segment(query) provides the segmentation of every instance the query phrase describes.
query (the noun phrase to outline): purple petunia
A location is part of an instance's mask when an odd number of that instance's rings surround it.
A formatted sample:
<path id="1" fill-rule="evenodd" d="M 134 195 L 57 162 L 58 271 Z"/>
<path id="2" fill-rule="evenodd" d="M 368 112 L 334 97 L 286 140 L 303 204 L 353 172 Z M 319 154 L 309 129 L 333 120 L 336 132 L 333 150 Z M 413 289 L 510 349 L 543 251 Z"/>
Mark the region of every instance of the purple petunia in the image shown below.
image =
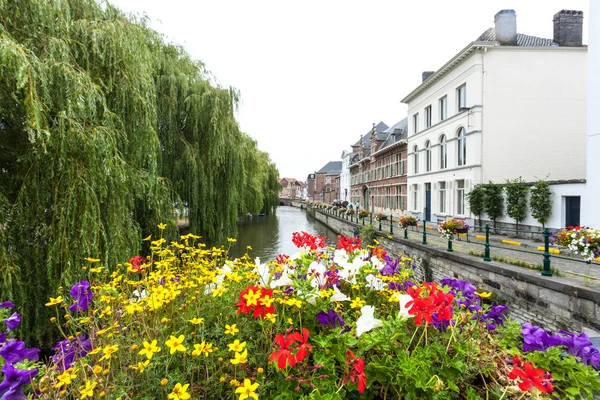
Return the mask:
<path id="1" fill-rule="evenodd" d="M 4 381 L 0 385 L 0 393 L 5 392 L 1 399 L 6 400 L 26 400 L 27 396 L 22 392 L 22 386 L 30 384 L 34 376 L 38 374 L 38 369 L 24 370 L 17 369 L 9 363 L 8 363 L 3 366 L 2 371 L 5 377 Z"/>
<path id="2" fill-rule="evenodd" d="M 14 303 L 11 302 L 11 301 L 8 301 L 0 303 L 0 309 L 6 308 L 11 309 L 15 308 L 14 307 Z"/>
<path id="3" fill-rule="evenodd" d="M 509 308 L 505 305 L 500 305 L 494 304 L 487 313 L 482 315 L 481 320 L 486 322 L 488 330 L 495 330 L 497 326 L 502 326 L 506 318 L 505 311 Z"/>
<path id="4" fill-rule="evenodd" d="M 0 333 L 0 345 L 5 343 L 6 341 L 6 333 Z"/>
<path id="5" fill-rule="evenodd" d="M 93 298 L 93 294 L 90 288 L 90 282 L 83 280 L 73 285 L 70 291 L 70 295 L 77 301 L 69 307 L 69 310 L 73 312 L 84 311 L 89 308 L 89 304 Z"/>
<path id="6" fill-rule="evenodd" d="M 384 276 L 389 276 L 394 275 L 398 273 L 398 266 L 400 259 L 396 258 L 395 260 L 392 260 L 387 254 L 384 258 L 386 265 L 381 269 L 380 273 Z"/>
<path id="7" fill-rule="evenodd" d="M 0 356 L 4 358 L 8 363 L 15 364 L 24 360 L 38 361 L 39 359 L 38 354 L 40 350 L 36 348 L 26 348 L 25 343 L 19 340 L 10 340 L 5 343 L 0 349 Z"/>
<path id="8" fill-rule="evenodd" d="M 8 331 L 14 330 L 20 323 L 20 316 L 21 315 L 16 312 L 14 312 L 11 316 L 3 320 L 6 325 Z"/>
<path id="9" fill-rule="evenodd" d="M 316 317 L 319 323 L 325 326 L 329 325 L 333 327 L 340 326 L 344 326 L 344 321 L 342 317 L 333 310 L 331 309 L 326 312 L 322 311 L 317 314 Z"/>
<path id="10" fill-rule="evenodd" d="M 440 281 L 441 286 L 448 286 L 454 291 L 460 291 L 465 298 L 471 298 L 475 296 L 476 289 L 470 282 L 456 279 L 449 278 L 445 278 Z"/>
<path id="11" fill-rule="evenodd" d="M 59 341 L 53 349 L 57 353 L 52 357 L 52 361 L 57 365 L 59 370 L 63 371 L 70 368 L 74 361 L 78 358 L 85 357 L 92 349 L 91 342 L 82 335 L 70 340 L 65 340 Z"/>

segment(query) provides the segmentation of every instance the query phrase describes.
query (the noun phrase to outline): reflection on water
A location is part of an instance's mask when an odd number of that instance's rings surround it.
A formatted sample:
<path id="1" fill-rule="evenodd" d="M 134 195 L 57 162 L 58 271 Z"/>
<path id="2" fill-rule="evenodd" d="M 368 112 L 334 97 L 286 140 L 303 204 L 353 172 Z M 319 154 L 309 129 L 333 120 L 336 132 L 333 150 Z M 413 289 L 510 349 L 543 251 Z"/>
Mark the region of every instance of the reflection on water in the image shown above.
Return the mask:
<path id="1" fill-rule="evenodd" d="M 307 215 L 305 211 L 294 207 L 280 206 L 277 210 L 276 214 L 263 217 L 254 217 L 238 227 L 238 234 L 237 243 L 230 248 L 230 255 L 237 258 L 245 253 L 248 245 L 254 249 L 249 252 L 251 258 L 259 257 L 263 263 L 272 260 L 279 254 L 294 254 L 297 250 L 292 241 L 292 232 L 303 231 L 313 234 L 326 236 L 328 245 L 333 246 L 337 244 L 337 234 L 328 228 L 320 222 Z"/>

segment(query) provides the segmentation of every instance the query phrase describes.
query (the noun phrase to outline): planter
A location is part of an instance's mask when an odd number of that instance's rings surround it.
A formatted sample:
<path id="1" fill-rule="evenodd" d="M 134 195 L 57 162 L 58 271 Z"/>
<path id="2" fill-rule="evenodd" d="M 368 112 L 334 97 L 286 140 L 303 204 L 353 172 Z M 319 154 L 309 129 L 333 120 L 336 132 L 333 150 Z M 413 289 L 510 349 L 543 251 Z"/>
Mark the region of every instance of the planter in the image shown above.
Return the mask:
<path id="1" fill-rule="evenodd" d="M 468 233 L 468 229 L 464 228 L 457 228 L 456 231 L 458 234 L 464 234 Z"/>

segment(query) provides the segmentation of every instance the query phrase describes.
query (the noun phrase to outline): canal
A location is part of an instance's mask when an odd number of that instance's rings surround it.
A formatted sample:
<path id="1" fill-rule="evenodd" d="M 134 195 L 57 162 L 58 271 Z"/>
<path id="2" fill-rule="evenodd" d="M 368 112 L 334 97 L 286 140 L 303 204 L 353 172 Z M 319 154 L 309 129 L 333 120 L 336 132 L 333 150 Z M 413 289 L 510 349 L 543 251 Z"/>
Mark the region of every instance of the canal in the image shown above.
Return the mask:
<path id="1" fill-rule="evenodd" d="M 275 214 L 262 217 L 251 217 L 238 226 L 238 234 L 237 243 L 230 248 L 231 257 L 239 257 L 247 251 L 247 245 L 253 249 L 249 253 L 252 259 L 259 257 L 262 262 L 267 262 L 277 257 L 278 253 L 290 255 L 298 251 L 292 241 L 292 233 L 298 231 L 304 231 L 314 235 L 326 236 L 327 246 L 337 246 L 337 234 L 316 219 L 307 215 L 305 210 L 288 206 L 279 206 Z"/>

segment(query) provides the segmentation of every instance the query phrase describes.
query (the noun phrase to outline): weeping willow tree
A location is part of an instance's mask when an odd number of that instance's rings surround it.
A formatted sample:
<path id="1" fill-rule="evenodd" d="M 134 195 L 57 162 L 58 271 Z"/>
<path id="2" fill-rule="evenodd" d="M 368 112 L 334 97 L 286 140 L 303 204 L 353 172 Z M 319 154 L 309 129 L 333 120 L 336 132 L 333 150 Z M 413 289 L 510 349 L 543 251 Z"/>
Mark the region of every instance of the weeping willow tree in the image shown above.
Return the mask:
<path id="1" fill-rule="evenodd" d="M 189 214 L 190 229 L 203 235 L 206 240 L 216 242 L 235 234 L 238 215 L 248 212 L 272 212 L 277 203 L 278 172 L 266 153 L 259 151 L 254 141 L 240 130 L 234 116 L 240 96 L 235 90 L 216 86 L 202 63 L 192 60 L 181 47 L 165 43 L 160 35 L 147 27 L 145 20 L 126 15 L 109 5 L 91 0 L 0 0 L 0 298 L 15 300 L 23 312 L 22 335 L 39 343 L 49 342 L 51 333 L 42 329 L 49 316 L 41 304 L 60 284 L 67 285 L 83 277 L 81 267 L 85 257 L 99 258 L 108 265 L 126 259 L 139 251 L 141 237 L 154 232 L 159 222 L 170 222 L 170 236 L 176 233 L 173 216 L 174 207 L 185 206 Z"/>

